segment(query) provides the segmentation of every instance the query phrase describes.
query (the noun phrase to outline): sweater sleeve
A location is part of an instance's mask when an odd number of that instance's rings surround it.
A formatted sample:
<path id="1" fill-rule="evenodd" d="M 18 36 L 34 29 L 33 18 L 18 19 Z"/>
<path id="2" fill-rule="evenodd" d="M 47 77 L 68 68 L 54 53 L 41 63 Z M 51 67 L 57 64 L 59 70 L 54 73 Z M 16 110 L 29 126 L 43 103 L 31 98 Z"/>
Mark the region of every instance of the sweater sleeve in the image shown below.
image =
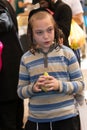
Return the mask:
<path id="1" fill-rule="evenodd" d="M 70 79 L 67 81 L 59 81 L 60 85 L 60 92 L 64 92 L 66 94 L 77 94 L 83 91 L 85 86 L 83 77 L 82 72 L 77 61 L 76 62 L 76 57 L 74 56 L 70 59 L 68 69 Z"/>
<path id="2" fill-rule="evenodd" d="M 34 92 L 33 94 L 32 88 L 34 84 L 34 82 L 32 83 L 30 83 L 30 76 L 25 63 L 24 62 L 23 56 L 21 59 L 19 73 L 19 79 L 17 92 L 19 97 L 22 99 L 25 99 L 30 97 L 33 96 Z"/>

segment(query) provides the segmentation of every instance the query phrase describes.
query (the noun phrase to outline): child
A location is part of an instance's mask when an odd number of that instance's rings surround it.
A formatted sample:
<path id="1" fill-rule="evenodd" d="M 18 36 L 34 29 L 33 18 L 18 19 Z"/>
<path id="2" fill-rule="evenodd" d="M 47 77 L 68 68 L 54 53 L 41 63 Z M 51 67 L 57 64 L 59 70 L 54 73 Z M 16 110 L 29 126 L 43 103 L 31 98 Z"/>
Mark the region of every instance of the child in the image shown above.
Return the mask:
<path id="1" fill-rule="evenodd" d="M 58 33 L 58 29 L 54 20 L 52 16 L 48 11 L 40 9 L 36 9 L 31 11 L 29 16 L 28 23 L 28 35 L 30 42 L 30 46 L 29 51 L 28 51 L 22 56 L 20 64 L 19 79 L 18 88 L 17 92 L 20 98 L 24 99 L 29 98 L 29 114 L 28 119 L 25 125 L 25 130 L 76 130 L 80 130 L 80 122 L 78 114 L 76 110 L 75 104 L 75 100 L 73 95 L 75 95 L 82 92 L 84 88 L 84 85 L 82 73 L 79 67 L 78 61 L 73 52 L 71 49 L 63 45 L 59 46 L 58 41 L 59 34 Z M 45 76 L 44 74 L 45 71 Z"/>

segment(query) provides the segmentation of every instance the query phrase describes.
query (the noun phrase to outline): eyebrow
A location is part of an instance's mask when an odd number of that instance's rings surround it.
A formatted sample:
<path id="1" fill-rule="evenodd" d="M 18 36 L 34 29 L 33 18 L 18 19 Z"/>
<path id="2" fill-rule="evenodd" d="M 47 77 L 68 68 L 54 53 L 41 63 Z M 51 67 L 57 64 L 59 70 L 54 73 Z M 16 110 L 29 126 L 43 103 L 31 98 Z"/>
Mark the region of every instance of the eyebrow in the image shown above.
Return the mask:
<path id="1" fill-rule="evenodd" d="M 49 26 L 45 29 L 54 28 L 54 26 L 52 25 Z M 39 28 L 34 29 L 37 30 L 42 30 L 42 28 L 37 29 Z"/>

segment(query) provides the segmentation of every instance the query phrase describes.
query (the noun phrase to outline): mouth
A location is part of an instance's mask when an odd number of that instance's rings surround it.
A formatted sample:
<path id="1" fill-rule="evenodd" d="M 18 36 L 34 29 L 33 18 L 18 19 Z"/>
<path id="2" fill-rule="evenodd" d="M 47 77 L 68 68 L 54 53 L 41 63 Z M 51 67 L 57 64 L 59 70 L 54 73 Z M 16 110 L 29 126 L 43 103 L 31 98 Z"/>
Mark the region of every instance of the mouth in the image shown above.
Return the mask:
<path id="1" fill-rule="evenodd" d="M 50 43 L 50 41 L 48 41 L 44 42 L 45 45 L 49 45 Z"/>

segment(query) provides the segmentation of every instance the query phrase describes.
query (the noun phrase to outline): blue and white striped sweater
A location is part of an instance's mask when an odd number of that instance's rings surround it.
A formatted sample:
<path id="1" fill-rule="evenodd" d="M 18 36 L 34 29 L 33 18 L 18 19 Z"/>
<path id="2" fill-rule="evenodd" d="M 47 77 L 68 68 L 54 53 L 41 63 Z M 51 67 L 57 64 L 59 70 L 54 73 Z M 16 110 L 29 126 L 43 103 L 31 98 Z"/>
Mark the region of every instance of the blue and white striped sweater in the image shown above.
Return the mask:
<path id="1" fill-rule="evenodd" d="M 84 84 L 81 69 L 80 71 L 79 65 L 74 54 L 73 54 L 72 50 L 64 46 L 62 48 L 57 51 L 57 49 L 55 49 L 51 52 L 48 53 L 47 58 L 48 66 L 46 69 L 44 66 L 44 54 L 40 52 L 41 53 L 35 53 L 35 55 L 31 54 L 29 51 L 23 55 L 21 60 L 20 67 L 19 80 L 18 87 L 18 91 L 17 91 L 20 98 L 25 99 L 25 98 L 29 98 L 29 118 L 31 121 L 40 122 L 48 122 L 53 121 L 66 119 L 75 116 L 77 113 L 75 107 L 73 94 L 81 92 L 84 88 Z M 41 75 L 45 72 L 46 70 L 49 74 L 49 75 L 53 76 L 59 80 L 60 86 L 60 90 L 58 91 L 44 92 L 40 92 L 36 93 L 32 91 L 32 88 L 34 83 L 38 78 Z"/>

